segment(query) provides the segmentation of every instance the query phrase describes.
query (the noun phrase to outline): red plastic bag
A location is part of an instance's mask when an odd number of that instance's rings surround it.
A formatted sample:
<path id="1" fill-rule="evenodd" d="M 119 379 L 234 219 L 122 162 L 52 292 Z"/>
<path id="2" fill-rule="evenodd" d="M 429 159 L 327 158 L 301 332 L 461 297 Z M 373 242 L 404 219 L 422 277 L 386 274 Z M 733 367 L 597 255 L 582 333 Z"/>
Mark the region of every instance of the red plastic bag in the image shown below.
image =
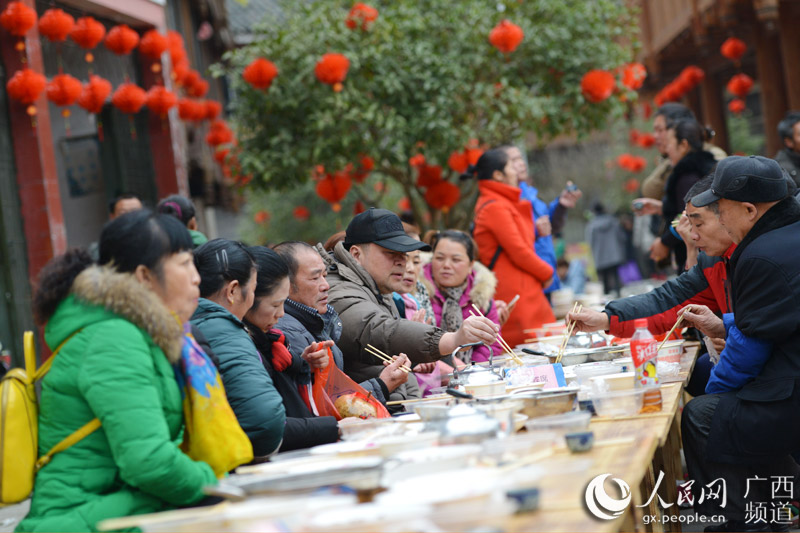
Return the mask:
<path id="1" fill-rule="evenodd" d="M 385 406 L 338 368 L 333 361 L 333 357 L 329 349 L 329 364 L 323 369 L 314 368 L 315 381 L 312 389 L 314 400 L 320 410 L 320 415 L 323 415 L 321 404 L 328 410 L 331 406 L 336 413 L 325 412 L 326 415 L 336 416 L 338 420 L 349 417 L 370 418 L 387 418 L 391 416 Z"/>

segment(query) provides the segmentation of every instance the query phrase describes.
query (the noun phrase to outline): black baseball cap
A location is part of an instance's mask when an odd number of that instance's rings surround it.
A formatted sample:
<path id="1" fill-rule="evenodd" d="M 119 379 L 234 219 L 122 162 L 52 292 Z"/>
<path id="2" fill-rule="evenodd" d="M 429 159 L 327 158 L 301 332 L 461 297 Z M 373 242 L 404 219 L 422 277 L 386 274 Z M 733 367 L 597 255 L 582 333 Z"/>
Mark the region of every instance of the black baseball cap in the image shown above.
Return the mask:
<path id="1" fill-rule="evenodd" d="M 787 197 L 788 193 L 787 179 L 783 170 L 778 163 L 774 160 L 760 156 L 731 156 L 724 159 L 717 164 L 712 184 L 710 189 L 692 198 L 691 203 L 696 207 L 704 207 L 723 198 L 740 202 L 758 203 L 779 201 Z"/>
<path id="2" fill-rule="evenodd" d="M 343 245 L 348 250 L 352 245 L 359 244 L 373 243 L 390 250 L 401 252 L 408 252 L 418 250 L 430 251 L 430 246 L 409 236 L 405 231 L 399 217 L 391 211 L 373 207 L 355 216 L 347 227 L 345 239 Z"/>

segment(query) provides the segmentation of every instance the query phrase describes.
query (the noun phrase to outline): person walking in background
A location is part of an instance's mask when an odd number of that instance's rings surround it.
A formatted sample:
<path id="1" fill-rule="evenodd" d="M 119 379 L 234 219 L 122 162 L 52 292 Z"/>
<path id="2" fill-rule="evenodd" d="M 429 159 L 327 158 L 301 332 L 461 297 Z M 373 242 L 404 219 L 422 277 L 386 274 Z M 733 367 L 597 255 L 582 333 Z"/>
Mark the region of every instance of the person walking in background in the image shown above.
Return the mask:
<path id="1" fill-rule="evenodd" d="M 175 194 L 162 199 L 157 206 L 157 212 L 174 216 L 186 226 L 192 238 L 192 241 L 195 248 L 208 242 L 208 238 L 198 230 L 198 225 L 196 217 L 196 210 L 192 201 L 184 196 Z"/>
<path id="2" fill-rule="evenodd" d="M 109 221 L 113 220 L 127 213 L 138 210 L 143 209 L 143 204 L 140 198 L 134 194 L 130 193 L 121 193 L 108 203 L 109 213 Z M 88 248 L 88 252 L 94 262 L 99 262 L 99 241 L 93 241 Z"/>
<path id="3" fill-rule="evenodd" d="M 789 111 L 778 125 L 778 133 L 782 140 L 784 147 L 776 154 L 775 159 L 779 164 L 790 176 L 796 185 L 800 185 L 800 111 Z"/>
<path id="4" fill-rule="evenodd" d="M 592 206 L 593 217 L 586 226 L 585 233 L 586 240 L 590 245 L 591 250 L 599 280 L 603 283 L 604 292 L 608 294 L 613 293 L 617 294 L 621 286 L 618 269 L 626 260 L 626 235 L 618 219 L 611 214 L 607 214 L 604 207 L 599 201 Z"/>
<path id="5" fill-rule="evenodd" d="M 518 293 L 520 297 L 515 309 L 503 326 L 503 336 L 512 346 L 523 343 L 527 335 L 523 331 L 556 320 L 543 290 L 553 282 L 554 268 L 536 254 L 534 246 L 535 235 L 531 202 L 521 198 L 516 168 L 505 148 L 488 150 L 460 178 L 465 179 L 478 178 L 479 196 L 475 209 L 474 236 L 479 252 L 479 260 L 495 272 L 498 282 L 495 298 L 510 303 Z"/>

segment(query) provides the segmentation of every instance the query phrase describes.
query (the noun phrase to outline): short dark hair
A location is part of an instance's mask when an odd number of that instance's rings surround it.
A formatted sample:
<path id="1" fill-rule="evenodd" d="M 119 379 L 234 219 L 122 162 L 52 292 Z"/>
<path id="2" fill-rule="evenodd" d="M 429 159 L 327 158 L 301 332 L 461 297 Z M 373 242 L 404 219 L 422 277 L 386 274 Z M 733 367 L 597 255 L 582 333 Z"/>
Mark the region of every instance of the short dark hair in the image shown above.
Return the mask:
<path id="1" fill-rule="evenodd" d="M 795 124 L 800 121 L 800 111 L 789 111 L 782 120 L 778 123 L 778 132 L 782 140 L 787 138 L 792 139 L 793 137 L 793 129 Z"/>
<path id="2" fill-rule="evenodd" d="M 714 170 L 712 169 L 711 173 L 698 181 L 688 190 L 684 198 L 684 202 L 688 205 L 692 198 L 706 191 L 711 189 L 713 181 Z"/>
<path id="3" fill-rule="evenodd" d="M 190 199 L 178 194 L 173 194 L 161 200 L 157 206 L 157 211 L 160 213 L 173 216 L 179 220 L 186 226 L 196 214 L 196 210 L 194 205 Z"/>
<path id="4" fill-rule="evenodd" d="M 186 227 L 173 217 L 154 213 L 146 208 L 125 214 L 112 220 L 105 225 L 101 233 L 99 243 L 99 265 L 112 264 L 119 272 L 134 272 L 139 265 L 143 265 L 159 274 L 162 261 L 168 256 L 180 252 L 187 251 L 191 252 L 193 248 L 191 237 Z"/>
<path id="5" fill-rule="evenodd" d="M 665 120 L 667 128 L 670 128 L 675 121 L 683 119 L 689 119 L 696 120 L 694 113 L 686 106 L 682 104 L 673 102 L 668 102 L 659 107 L 654 116 L 654 118 L 658 116 L 663 116 Z"/>
<path id="6" fill-rule="evenodd" d="M 298 270 L 300 265 L 296 257 L 299 250 L 303 249 L 315 252 L 317 251 L 312 246 L 305 242 L 299 241 L 285 241 L 273 247 L 273 250 L 281 257 L 288 267 L 288 274 L 292 285 L 294 286 Z"/>
<path id="7" fill-rule="evenodd" d="M 678 119 L 668 126 L 668 129 L 674 130 L 676 139 L 679 143 L 685 139 L 692 151 L 702 151 L 706 136 L 706 128 L 693 118 L 691 119 Z"/>
<path id="8" fill-rule="evenodd" d="M 37 285 L 32 299 L 33 314 L 35 321 L 38 325 L 44 325 L 55 312 L 58 306 L 68 295 L 76 277 L 93 263 L 90 253 L 82 248 L 73 248 L 64 253 L 53 258 L 42 268 L 38 275 Z"/>
<path id="9" fill-rule="evenodd" d="M 438 245 L 443 239 L 451 240 L 464 246 L 466 250 L 468 258 L 472 261 L 476 260 L 477 252 L 477 246 L 471 236 L 463 231 L 450 229 L 435 233 L 431 238 L 431 251 L 434 253 Z"/>
<path id="10" fill-rule="evenodd" d="M 206 298 L 216 293 L 228 282 L 236 280 L 243 286 L 249 282 L 253 271 L 256 267 L 255 261 L 251 254 L 241 242 L 220 238 L 211 240 L 197 248 L 194 252 L 194 263 L 201 277 L 200 290 L 201 297 Z"/>
<path id="11" fill-rule="evenodd" d="M 470 165 L 465 173 L 459 177 L 463 180 L 470 179 L 476 176 L 478 180 L 491 180 L 493 176 L 494 170 L 503 171 L 509 161 L 509 157 L 504 147 L 499 147 L 488 150 L 482 154 L 475 165 Z"/>
<path id="12" fill-rule="evenodd" d="M 129 199 L 134 199 L 138 200 L 143 203 L 139 197 L 135 194 L 131 193 L 122 193 L 118 195 L 113 199 L 109 203 L 109 213 L 112 214 L 115 212 L 116 206 L 119 201 Z"/>
<path id="13" fill-rule="evenodd" d="M 257 281 L 255 291 L 255 299 L 252 307 L 257 307 L 261 298 L 268 296 L 273 293 L 282 280 L 289 276 L 289 268 L 283 258 L 273 250 L 263 246 L 251 246 L 246 249 L 255 260 L 257 272 Z"/>

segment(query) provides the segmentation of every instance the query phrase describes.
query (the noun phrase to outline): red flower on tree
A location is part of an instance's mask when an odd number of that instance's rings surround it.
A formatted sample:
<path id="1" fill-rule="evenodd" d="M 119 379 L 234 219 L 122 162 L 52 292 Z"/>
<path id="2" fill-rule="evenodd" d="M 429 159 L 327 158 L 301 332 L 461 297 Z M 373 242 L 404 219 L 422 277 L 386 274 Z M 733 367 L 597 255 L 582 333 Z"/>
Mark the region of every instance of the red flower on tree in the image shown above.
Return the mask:
<path id="1" fill-rule="evenodd" d="M 745 74 L 741 73 L 733 76 L 727 85 L 727 90 L 732 94 L 740 98 L 744 98 L 750 91 L 754 83 L 752 78 Z"/>
<path id="2" fill-rule="evenodd" d="M 341 210 L 341 206 L 339 202 L 346 196 L 352 185 L 351 179 L 343 173 L 338 172 L 333 175 L 327 175 L 318 182 L 316 188 L 316 193 L 323 199 L 331 204 L 334 211 L 337 212 Z"/>
<path id="3" fill-rule="evenodd" d="M 147 93 L 146 100 L 146 104 L 149 109 L 160 116 L 165 116 L 169 110 L 177 104 L 177 96 L 171 91 L 160 85 L 155 85 Z"/>
<path id="4" fill-rule="evenodd" d="M 635 62 L 626 65 L 623 70 L 622 84 L 630 89 L 637 90 L 641 88 L 647 75 L 646 68 L 641 63 Z"/>
<path id="5" fill-rule="evenodd" d="M 426 160 L 424 155 L 422 154 L 416 154 L 409 159 L 409 165 L 413 167 L 419 167 L 425 164 Z"/>
<path id="6" fill-rule="evenodd" d="M 47 81 L 44 76 L 28 68 L 16 71 L 12 78 L 8 81 L 6 87 L 8 95 L 13 99 L 25 104 L 29 105 L 34 103 L 45 88 Z"/>
<path id="7" fill-rule="evenodd" d="M 135 114 L 143 107 L 146 101 L 146 92 L 141 88 L 131 83 L 123 83 L 115 90 L 112 96 L 112 104 L 125 114 Z"/>
<path id="8" fill-rule="evenodd" d="M 489 38 L 489 43 L 501 52 L 507 54 L 512 52 L 517 48 L 524 38 L 524 33 L 520 26 L 513 23 L 506 19 L 499 23 L 490 31 Z"/>
<path id="9" fill-rule="evenodd" d="M 747 50 L 747 45 L 741 40 L 735 37 L 731 37 L 724 41 L 720 48 L 721 54 L 725 57 L 737 63 Z"/>
<path id="10" fill-rule="evenodd" d="M 56 8 L 51 8 L 44 12 L 38 23 L 39 33 L 43 35 L 51 41 L 57 42 L 64 41 L 72 30 L 75 24 L 75 20 L 72 16 L 60 9 Z"/>
<path id="11" fill-rule="evenodd" d="M 257 89 L 268 89 L 274 79 L 278 74 L 278 70 L 274 63 L 264 58 L 255 58 L 243 71 L 242 76 L 250 85 Z"/>
<path id="12" fill-rule="evenodd" d="M 77 101 L 78 105 L 90 113 L 99 114 L 105 102 L 112 90 L 112 85 L 108 80 L 96 75 L 91 75 L 88 83 L 83 85 L 81 94 Z"/>
<path id="13" fill-rule="evenodd" d="M 95 48 L 104 37 L 106 33 L 105 26 L 92 17 L 82 17 L 77 20 L 73 29 L 68 36 L 82 48 L 89 50 Z"/>
<path id="14" fill-rule="evenodd" d="M 46 97 L 57 106 L 67 106 L 71 105 L 77 101 L 81 94 L 82 90 L 81 82 L 77 79 L 67 74 L 61 74 L 54 76 L 46 88 Z"/>
<path id="15" fill-rule="evenodd" d="M 584 96 L 589 102 L 598 103 L 603 101 L 610 97 L 613 92 L 616 83 L 613 75 L 607 71 L 595 69 L 588 72 L 584 75 L 581 81 L 581 89 Z"/>
<path id="16" fill-rule="evenodd" d="M 322 82 L 333 86 L 333 91 L 338 92 L 342 90 L 342 83 L 346 78 L 349 68 L 350 63 L 348 58 L 342 54 L 336 53 L 328 53 L 323 55 L 316 65 L 314 72 L 318 80 Z"/>
<path id="17" fill-rule="evenodd" d="M 351 8 L 345 21 L 346 26 L 351 29 L 356 29 L 360 27 L 363 31 L 368 31 L 370 24 L 376 20 L 378 16 L 378 10 L 373 7 L 357 1 Z"/>
<path id="18" fill-rule="evenodd" d="M 309 219 L 310 215 L 310 211 L 307 207 L 303 206 L 297 206 L 293 211 L 293 217 L 300 221 L 305 221 Z"/>
<path id="19" fill-rule="evenodd" d="M 156 60 L 160 59 L 162 54 L 168 49 L 168 38 L 157 31 L 158 30 L 151 29 L 144 33 L 139 44 L 139 50 L 143 55 Z"/>
<path id="20" fill-rule="evenodd" d="M 263 224 L 267 222 L 270 218 L 270 214 L 266 211 L 264 210 L 260 210 L 254 214 L 253 220 L 258 224 Z"/>
<path id="21" fill-rule="evenodd" d="M 120 24 L 110 29 L 105 39 L 105 46 L 114 53 L 118 55 L 126 55 L 131 53 L 139 43 L 140 39 L 138 33 L 125 24 Z"/>
<path id="22" fill-rule="evenodd" d="M 0 15 L 0 23 L 10 34 L 20 37 L 24 36 L 36 23 L 37 17 L 36 11 L 19 1 L 11 1 L 6 7 Z"/>
<path id="23" fill-rule="evenodd" d="M 457 203 L 460 197 L 460 191 L 459 187 L 447 181 L 441 181 L 427 188 L 425 195 L 425 200 L 432 208 L 441 210 L 446 212 Z"/>
<path id="24" fill-rule="evenodd" d="M 728 109 L 733 113 L 737 115 L 743 112 L 746 108 L 745 102 L 741 99 L 732 99 L 728 105 Z"/>

